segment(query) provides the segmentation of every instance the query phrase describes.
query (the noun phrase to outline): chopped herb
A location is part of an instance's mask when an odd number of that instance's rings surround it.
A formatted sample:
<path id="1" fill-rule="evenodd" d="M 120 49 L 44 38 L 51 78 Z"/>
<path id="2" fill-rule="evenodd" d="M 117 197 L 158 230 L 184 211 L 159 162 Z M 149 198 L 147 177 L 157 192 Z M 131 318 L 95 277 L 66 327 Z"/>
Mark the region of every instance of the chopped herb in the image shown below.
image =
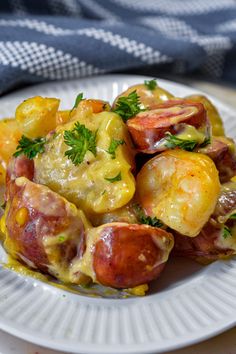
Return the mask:
<path id="1" fill-rule="evenodd" d="M 66 239 L 67 238 L 63 235 L 61 235 L 58 237 L 58 241 L 61 243 L 63 243 Z"/>
<path id="2" fill-rule="evenodd" d="M 209 138 L 211 137 L 207 138 L 203 141 L 202 145 L 201 143 L 200 146 L 201 148 L 206 146 L 210 144 L 211 142 L 211 138 Z"/>
<path id="3" fill-rule="evenodd" d="M 102 197 L 106 192 L 106 190 L 105 190 L 101 193 Z"/>
<path id="4" fill-rule="evenodd" d="M 94 133 L 83 125 L 82 125 L 78 122 L 76 122 L 73 129 L 68 131 L 64 131 L 64 140 L 65 144 L 71 147 L 70 149 L 65 152 L 65 156 L 66 156 L 71 160 L 74 165 L 77 165 L 83 162 L 86 152 L 88 151 L 92 152 L 95 157 L 96 155 L 96 133 Z"/>
<path id="5" fill-rule="evenodd" d="M 135 204 L 134 206 L 137 216 L 138 219 L 140 223 L 149 225 L 155 227 L 162 227 L 163 225 L 161 221 L 157 218 L 156 217 L 146 216 L 143 210 L 140 206 L 141 205 Z"/>
<path id="6" fill-rule="evenodd" d="M 6 201 L 1 205 L 1 209 L 5 210 L 6 206 Z"/>
<path id="7" fill-rule="evenodd" d="M 111 153 L 111 158 L 114 159 L 116 158 L 116 156 L 115 152 L 118 146 L 121 145 L 125 144 L 125 141 L 123 140 L 118 140 L 112 139 L 109 147 L 107 151 L 110 155 Z"/>
<path id="8" fill-rule="evenodd" d="M 144 83 L 147 88 L 152 91 L 156 89 L 157 85 L 157 84 L 156 80 L 152 79 L 154 80 L 145 80 Z"/>
<path id="9" fill-rule="evenodd" d="M 236 213 L 235 213 L 231 215 L 230 215 L 229 219 L 231 219 L 235 220 L 236 218 Z"/>
<path id="10" fill-rule="evenodd" d="M 29 159 L 33 159 L 39 153 L 43 153 L 45 150 L 44 146 L 46 142 L 46 139 L 41 137 L 39 137 L 35 139 L 30 139 L 23 135 L 19 141 L 19 143 L 16 149 L 16 152 L 12 155 L 15 157 L 17 157 L 22 154 L 26 155 Z"/>
<path id="11" fill-rule="evenodd" d="M 74 105 L 71 110 L 70 112 L 74 110 L 73 109 L 77 108 L 78 104 L 83 100 L 83 93 L 79 93 L 76 98 Z"/>
<path id="12" fill-rule="evenodd" d="M 188 151 L 193 151 L 196 146 L 198 143 L 197 141 L 193 140 L 187 140 L 181 139 L 176 136 L 171 134 L 172 133 L 167 132 L 166 135 L 167 135 L 166 140 L 165 146 L 168 148 L 172 149 L 173 148 L 178 147 L 181 149 Z"/>
<path id="13" fill-rule="evenodd" d="M 223 238 L 225 239 L 229 237 L 230 236 L 232 236 L 231 230 L 226 226 L 224 226 L 223 231 Z"/>
<path id="14" fill-rule="evenodd" d="M 110 182 L 111 183 L 113 183 L 117 181 L 121 181 L 122 179 L 121 172 L 119 172 L 115 177 L 111 178 L 103 178 L 106 180 Z"/>
<path id="15" fill-rule="evenodd" d="M 129 118 L 130 118 L 136 115 L 140 112 L 146 110 L 141 108 L 141 103 L 137 94 L 135 90 L 127 96 L 120 97 L 117 102 L 114 110 L 113 111 L 121 116 L 125 123 Z"/>

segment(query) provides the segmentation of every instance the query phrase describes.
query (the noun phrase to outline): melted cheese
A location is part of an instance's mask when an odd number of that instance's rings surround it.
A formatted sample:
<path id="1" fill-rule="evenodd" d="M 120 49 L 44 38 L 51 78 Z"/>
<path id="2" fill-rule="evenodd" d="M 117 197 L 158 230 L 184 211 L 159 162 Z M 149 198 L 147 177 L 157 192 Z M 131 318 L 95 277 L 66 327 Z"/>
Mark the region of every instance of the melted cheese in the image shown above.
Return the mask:
<path id="1" fill-rule="evenodd" d="M 55 138 L 47 144 L 45 153 L 37 156 L 35 160 L 35 178 L 38 183 L 45 184 L 75 204 L 89 215 L 96 213 L 105 213 L 120 208 L 129 202 L 133 196 L 135 191 L 135 181 L 131 171 L 133 164 L 133 152 L 127 128 L 119 116 L 113 113 L 108 112 L 104 112 L 97 114 L 83 114 L 81 112 L 76 117 L 76 121 L 85 125 L 89 129 L 97 132 L 96 145 L 97 143 L 97 153 L 96 158 L 92 153 L 88 151 L 83 162 L 76 166 L 65 156 L 65 152 L 70 148 L 64 143 L 64 131 L 73 129 L 75 120 L 59 127 Z M 112 159 L 110 154 L 107 151 L 112 139 L 125 140 L 126 144 L 118 146 L 116 150 L 116 158 Z M 105 178 L 111 178 L 117 175 L 120 172 L 122 179 L 113 183 L 108 182 Z"/>

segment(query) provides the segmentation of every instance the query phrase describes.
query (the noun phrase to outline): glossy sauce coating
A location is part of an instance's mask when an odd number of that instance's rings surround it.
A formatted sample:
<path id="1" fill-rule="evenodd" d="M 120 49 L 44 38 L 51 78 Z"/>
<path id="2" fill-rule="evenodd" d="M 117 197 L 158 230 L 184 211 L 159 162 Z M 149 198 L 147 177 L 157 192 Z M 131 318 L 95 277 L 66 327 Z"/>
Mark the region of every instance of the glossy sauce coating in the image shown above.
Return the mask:
<path id="1" fill-rule="evenodd" d="M 119 288 L 133 287 L 150 281 L 158 277 L 163 269 L 164 265 L 168 258 L 169 253 L 173 246 L 173 240 L 172 235 L 161 229 L 151 227 L 146 225 L 128 224 L 110 224 L 102 228 L 100 232 L 100 239 L 96 242 L 93 257 L 93 267 L 97 279 L 101 284 Z"/>
<path id="2" fill-rule="evenodd" d="M 127 121 L 127 125 L 136 147 L 140 151 L 146 153 L 153 153 L 166 150 L 168 148 L 162 142 L 168 132 L 174 135 L 177 135 L 185 129 L 185 125 L 192 126 L 201 131 L 203 135 L 203 140 L 209 136 L 209 126 L 205 110 L 202 104 L 184 100 L 171 100 L 164 103 L 154 105 L 147 111 L 142 112 Z"/>
<path id="3" fill-rule="evenodd" d="M 205 155 L 181 150 L 170 150 L 164 152 L 148 161 L 142 168 L 137 177 L 137 196 L 140 203 L 146 212 L 146 214 L 159 219 L 165 224 L 184 235 L 192 237 L 196 236 L 207 221 L 214 210 L 220 190 L 220 186 L 218 172 L 214 164 L 210 158 Z"/>

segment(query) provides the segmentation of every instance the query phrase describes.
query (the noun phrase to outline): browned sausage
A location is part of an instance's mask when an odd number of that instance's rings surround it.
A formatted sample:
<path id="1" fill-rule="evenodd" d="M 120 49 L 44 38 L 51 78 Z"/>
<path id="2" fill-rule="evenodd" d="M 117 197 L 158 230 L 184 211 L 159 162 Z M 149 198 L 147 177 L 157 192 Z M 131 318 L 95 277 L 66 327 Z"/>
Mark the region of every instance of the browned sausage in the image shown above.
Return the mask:
<path id="1" fill-rule="evenodd" d="M 146 153 L 153 153 L 166 150 L 167 148 L 162 140 L 162 139 L 166 137 L 166 133 L 168 132 L 174 135 L 183 132 L 187 125 L 194 126 L 197 130 L 201 130 L 207 139 L 209 136 L 209 123 L 204 106 L 200 103 L 193 102 L 183 99 L 181 100 L 171 100 L 161 104 L 154 105 L 147 111 L 142 112 L 127 121 L 127 125 L 137 149 L 141 152 Z"/>
<path id="2" fill-rule="evenodd" d="M 235 228 L 236 222 L 235 218 L 231 218 L 231 213 L 235 214 L 236 206 L 236 182 L 230 182 L 223 185 L 214 211 L 210 219 L 202 229 L 198 236 L 194 238 L 190 238 L 174 232 L 175 242 L 174 251 L 177 255 L 191 258 L 203 263 L 227 257 L 236 254 L 236 247 Z"/>
<path id="3" fill-rule="evenodd" d="M 104 285 L 119 288 L 127 288 L 136 286 L 150 281 L 158 277 L 162 271 L 167 260 L 170 252 L 173 246 L 173 238 L 171 234 L 161 229 L 144 225 L 116 223 L 100 226 L 100 238 L 96 244 L 93 256 L 93 267 L 96 274 L 97 281 Z"/>
<path id="4" fill-rule="evenodd" d="M 236 173 L 236 160 L 235 145 L 233 139 L 228 138 L 224 137 L 213 137 L 210 144 L 203 148 L 198 149 L 197 151 L 207 155 L 213 160 L 218 170 L 221 183 L 224 183 L 230 180 Z"/>
<path id="5" fill-rule="evenodd" d="M 24 155 L 21 155 L 16 158 L 12 158 L 9 163 L 7 168 L 6 179 L 6 184 L 7 188 L 6 193 L 6 200 L 8 200 L 9 196 L 14 195 L 16 191 L 17 187 L 14 182 L 16 178 L 21 177 L 25 177 L 30 180 L 32 181 L 34 177 L 34 161 L 29 159 Z"/>
<path id="6" fill-rule="evenodd" d="M 79 257 L 83 254 L 85 245 L 84 226 L 81 216 L 75 206 L 45 186 L 36 184 L 23 177 L 16 179 L 13 183 L 17 186 L 15 195 L 11 195 L 6 208 L 6 236 L 4 245 L 7 250 L 13 257 L 17 258 L 26 263 L 30 266 L 51 274 L 60 279 L 68 282 L 68 275 L 69 263 L 75 256 Z"/>

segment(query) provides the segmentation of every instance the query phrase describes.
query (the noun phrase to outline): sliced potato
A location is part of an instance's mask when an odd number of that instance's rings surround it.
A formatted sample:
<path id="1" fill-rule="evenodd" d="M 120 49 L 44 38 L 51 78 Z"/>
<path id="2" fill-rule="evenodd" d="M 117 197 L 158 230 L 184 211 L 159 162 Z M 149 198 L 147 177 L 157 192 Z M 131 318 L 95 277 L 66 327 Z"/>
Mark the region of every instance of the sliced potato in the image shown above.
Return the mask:
<path id="1" fill-rule="evenodd" d="M 1 121 L 0 122 L 0 184 L 5 182 L 6 168 L 9 161 L 11 157 L 16 150 L 16 148 L 18 144 L 18 142 L 21 137 L 22 133 L 19 127 L 19 125 L 17 121 L 13 119 L 6 119 Z"/>
<path id="2" fill-rule="evenodd" d="M 114 113 L 104 112 L 94 114 L 85 110 L 76 115 L 77 119 L 70 122 L 57 128 L 55 138 L 49 141 L 45 146 L 46 150 L 44 154 L 38 155 L 35 160 L 35 177 L 37 182 L 48 186 L 84 210 L 88 213 L 106 213 L 120 208 L 126 204 L 132 199 L 135 189 L 135 181 L 131 171 L 134 165 L 133 152 L 130 139 L 127 128 L 120 117 Z M 96 132 L 96 140 L 97 152 L 95 157 L 90 151 L 86 152 L 83 162 L 75 166 L 64 153 L 70 148 L 64 143 L 64 134 L 65 130 L 73 130 L 76 121 L 84 125 L 90 130 Z M 108 150 L 112 139 L 125 140 L 124 144 L 117 147 L 114 160 Z M 119 174 L 121 178 L 113 183 L 107 179 L 113 178 Z"/>
<path id="3" fill-rule="evenodd" d="M 15 115 L 16 119 L 20 125 L 24 135 L 30 138 L 35 138 L 40 136 L 44 136 L 48 133 L 56 128 L 57 124 L 57 113 L 60 101 L 59 99 L 53 98 L 44 98 L 40 96 L 35 96 L 24 101 L 17 107 Z"/>

